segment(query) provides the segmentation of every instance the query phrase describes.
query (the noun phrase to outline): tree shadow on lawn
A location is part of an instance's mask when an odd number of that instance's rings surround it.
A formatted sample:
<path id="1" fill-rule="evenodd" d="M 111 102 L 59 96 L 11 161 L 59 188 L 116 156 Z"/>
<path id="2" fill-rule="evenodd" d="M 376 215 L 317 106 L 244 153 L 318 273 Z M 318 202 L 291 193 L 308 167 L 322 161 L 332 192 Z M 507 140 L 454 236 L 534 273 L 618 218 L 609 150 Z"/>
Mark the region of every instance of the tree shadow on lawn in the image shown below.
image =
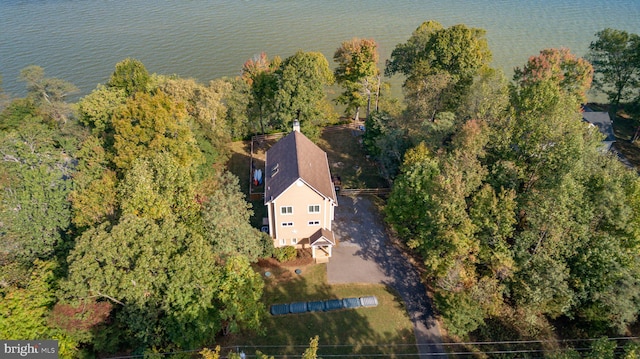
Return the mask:
<path id="1" fill-rule="evenodd" d="M 239 178 L 240 186 L 242 191 L 248 199 L 250 178 L 248 178 L 251 158 L 250 157 L 250 142 L 246 141 L 237 141 L 239 142 L 234 142 L 230 145 L 231 149 L 231 155 L 228 164 L 228 170 Z"/>
<path id="2" fill-rule="evenodd" d="M 258 350 L 265 354 L 281 357 L 299 357 L 309 345 L 309 340 L 317 335 L 319 340 L 318 356 L 329 355 L 356 355 L 355 358 L 366 358 L 373 354 L 382 354 L 386 357 L 393 358 L 400 354 L 409 354 L 416 353 L 415 339 L 412 328 L 401 305 L 402 301 L 393 292 L 382 286 L 330 286 L 313 272 L 325 266 L 309 266 L 299 275 L 294 274 L 288 282 L 271 285 L 268 278 L 265 288 L 264 300 L 268 310 L 270 304 L 275 304 L 376 295 L 379 299 L 379 306 L 370 308 L 345 309 L 327 312 L 317 312 L 274 316 L 268 315 L 264 322 L 265 336 L 255 334 L 237 335 L 227 339 L 223 345 L 232 348 L 238 345 L 243 352 L 253 354 Z M 305 272 L 315 277 L 308 280 L 305 276 Z M 282 272 L 274 275 L 290 276 Z"/>
<path id="3" fill-rule="evenodd" d="M 359 142 L 360 136 L 354 136 L 351 128 L 342 128 L 338 129 L 332 129 L 323 131 L 318 145 L 326 152 L 330 166 L 331 173 L 340 177 L 345 188 L 368 188 L 389 187 L 384 179 L 380 177 L 378 168 L 374 162 L 366 157 L 366 153 Z"/>
<path id="4" fill-rule="evenodd" d="M 370 199 L 365 197 L 341 197 L 341 205 L 336 210 L 336 217 L 335 230 L 341 238 L 348 237 L 349 241 L 358 245 L 359 249 L 355 253 L 355 255 L 377 264 L 385 278 L 380 282 L 397 290 L 404 301 L 408 312 L 417 321 L 424 322 L 427 330 L 436 325 L 431 302 L 427 295 L 427 291 L 422 281 L 418 270 L 401 251 L 392 244 L 384 226 L 384 219 Z"/>

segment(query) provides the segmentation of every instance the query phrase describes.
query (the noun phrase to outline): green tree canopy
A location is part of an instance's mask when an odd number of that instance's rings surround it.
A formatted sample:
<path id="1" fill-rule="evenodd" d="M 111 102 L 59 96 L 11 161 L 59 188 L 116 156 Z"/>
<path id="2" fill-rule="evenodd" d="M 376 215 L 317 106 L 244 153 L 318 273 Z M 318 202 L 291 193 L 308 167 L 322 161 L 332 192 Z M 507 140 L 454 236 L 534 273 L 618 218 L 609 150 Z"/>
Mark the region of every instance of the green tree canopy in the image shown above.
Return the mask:
<path id="1" fill-rule="evenodd" d="M 406 78 L 403 86 L 406 95 L 407 107 L 408 127 L 413 127 L 426 120 L 434 121 L 438 112 L 447 112 L 456 113 L 465 102 L 474 78 L 491 63 L 491 56 L 484 30 L 476 28 L 469 28 L 462 24 L 445 28 L 436 21 L 427 21 L 418 27 L 406 43 L 398 44 L 391 54 L 391 59 L 386 62 L 385 75 L 403 74 Z"/>
<path id="2" fill-rule="evenodd" d="M 252 133 L 257 133 L 261 131 L 261 127 L 249 118 L 249 113 L 253 113 L 251 99 L 251 93 L 252 89 L 248 82 L 239 77 L 223 80 L 230 88 L 223 99 L 227 109 L 226 116 L 227 125 L 233 139 L 241 139 Z"/>
<path id="3" fill-rule="evenodd" d="M 266 134 L 266 128 L 270 128 L 274 124 L 275 104 L 275 95 L 278 88 L 278 79 L 275 72 L 279 67 L 281 63 L 281 59 L 277 57 L 270 61 L 264 51 L 260 55 L 248 60 L 243 64 L 242 73 L 242 78 L 250 87 L 250 100 L 248 106 L 248 114 L 251 122 L 256 122 L 259 124 L 262 134 Z"/>
<path id="4" fill-rule="evenodd" d="M 82 98 L 77 104 L 78 112 L 78 119 L 81 124 L 89 128 L 94 136 L 104 136 L 112 141 L 113 131 L 114 133 L 113 122 L 113 116 L 118 111 L 119 107 L 125 104 L 126 100 L 126 96 L 124 90 L 100 85 L 90 93 Z"/>
<path id="5" fill-rule="evenodd" d="M 238 178 L 225 171 L 220 176 L 213 190 L 207 195 L 202 207 L 203 235 L 214 247 L 216 252 L 225 255 L 242 254 L 253 261 L 265 255 L 265 242 L 272 242 L 270 238 L 263 238 L 262 233 L 251 226 L 249 221 L 252 214 L 251 205 L 245 201 L 244 196 L 240 190 Z"/>
<path id="6" fill-rule="evenodd" d="M 415 31 L 406 43 L 397 45 L 386 65 L 385 74 L 390 75 L 400 73 L 408 77 L 425 75 L 440 72 L 445 72 L 462 80 L 467 79 L 476 74 L 479 69 L 489 64 L 491 60 L 491 53 L 488 47 L 488 43 L 484 37 L 486 31 L 475 28 L 469 28 L 462 24 L 445 28 L 437 22 L 433 21 L 423 22 Z"/>
<path id="7" fill-rule="evenodd" d="M 160 76 L 158 88 L 170 96 L 173 102 L 184 104 L 188 117 L 188 123 L 197 145 L 203 156 L 201 163 L 198 169 L 198 177 L 203 178 L 216 175 L 214 170 L 227 160 L 229 153 L 227 145 L 230 140 L 232 132 L 226 120 L 228 109 L 223 100 L 231 90 L 231 86 L 228 82 L 220 80 L 212 81 L 207 85 L 201 84 L 192 79 L 168 78 Z"/>
<path id="8" fill-rule="evenodd" d="M 422 23 L 412 34 L 406 43 L 396 45 L 391 55 L 391 59 L 387 60 L 385 70 L 385 75 L 390 76 L 398 73 L 406 76 L 410 76 L 414 73 L 421 62 L 428 60 L 428 50 L 430 39 L 436 32 L 445 29 L 442 25 L 436 21 L 431 20 Z"/>
<path id="9" fill-rule="evenodd" d="M 371 96 L 379 92 L 378 88 L 380 85 L 380 71 L 377 66 L 378 59 L 379 59 L 377 43 L 372 39 L 364 39 L 354 38 L 350 40 L 343 42 L 339 48 L 335 51 L 333 59 L 338 65 L 334 72 L 337 83 L 342 85 L 344 89 L 343 93 L 336 99 L 341 103 L 346 104 L 348 111 L 355 110 L 354 120 L 358 120 L 360 107 L 367 105 L 367 117 L 369 116 L 371 104 Z"/>
<path id="10" fill-rule="evenodd" d="M 239 326 L 246 325 L 255 326 L 262 309 L 257 303 L 238 309 L 239 302 L 237 292 L 254 294 L 242 300 L 250 303 L 260 297 L 262 285 L 259 275 L 252 272 L 246 260 L 229 260 L 229 265 L 235 266 L 234 275 L 245 279 L 231 283 L 226 280 L 230 273 L 202 237 L 180 223 L 167 219 L 158 223 L 149 219 L 127 215 L 115 226 L 106 224 L 87 231 L 79 238 L 70 256 L 69 279 L 63 286 L 68 300 L 94 298 L 111 301 L 115 306 L 115 326 L 125 333 L 124 340 L 134 347 L 141 345 L 164 345 L 174 343 L 181 347 L 190 347 L 200 345 L 223 329 L 225 323 L 235 322 Z M 231 295 L 232 301 L 226 300 Z"/>
<path id="11" fill-rule="evenodd" d="M 326 113 L 324 104 L 326 103 L 325 86 L 330 85 L 334 80 L 333 75 L 329 67 L 327 59 L 320 52 L 308 52 L 298 51 L 297 53 L 285 59 L 277 71 L 278 81 L 278 90 L 275 96 L 278 108 L 277 110 L 278 118 L 281 122 L 280 129 L 290 129 L 293 121 L 299 118 L 303 131 L 311 130 L 326 122 L 329 115 Z"/>
<path id="12" fill-rule="evenodd" d="M 8 181 L 3 183 L 2 202 L 0 207 L 2 222 L 0 236 L 3 240 L 3 251 L 11 258 L 16 258 L 30 264 L 35 258 L 46 259 L 51 257 L 56 246 L 60 245 L 70 222 L 70 207 L 67 199 L 71 186 L 69 179 L 72 169 L 72 160 L 69 155 L 59 148 L 54 140 L 54 131 L 47 125 L 35 122 L 25 124 L 14 130 L 0 133 L 0 152 L 2 156 L 0 166 Z"/>
<path id="13" fill-rule="evenodd" d="M 123 90 L 127 96 L 129 96 L 137 92 L 146 92 L 151 81 L 151 78 L 145 66 L 138 59 L 128 58 L 116 64 L 115 69 L 107 83 L 107 86 Z"/>
<path id="14" fill-rule="evenodd" d="M 161 91 L 153 95 L 139 92 L 135 97 L 128 99 L 125 105 L 120 107 L 114 115 L 113 124 L 115 132 L 113 145 L 115 154 L 113 161 L 118 168 L 128 169 L 136 158 L 143 157 L 159 152 L 167 152 L 176 157 L 181 165 L 187 167 L 193 164 L 199 164 L 202 159 L 195 139 L 187 121 L 187 113 L 182 102 L 173 101 Z"/>
<path id="15" fill-rule="evenodd" d="M 580 328 L 588 328 L 589 335 L 600 335 L 611 330 L 624 331 L 627 325 L 635 321 L 640 310 L 639 293 L 636 284 L 638 276 L 638 233 L 640 222 L 636 213 L 638 176 L 622 166 L 616 158 L 598 152 L 602 136 L 582 123 L 579 104 L 589 82 L 590 65 L 561 50 L 546 50 L 517 73 L 505 107 L 505 86 L 483 80 L 488 87 L 472 90 L 499 96 L 496 100 L 488 102 L 477 120 L 455 121 L 445 142 L 437 131 L 425 131 L 424 140 L 438 145 L 421 144 L 407 151 L 386 208 L 387 218 L 407 244 L 421 254 L 435 289 L 434 300 L 450 333 L 462 335 L 481 327 L 486 319 L 500 320 L 506 316 L 516 317 L 534 332 L 545 326 L 545 318 L 571 318 Z"/>
<path id="16" fill-rule="evenodd" d="M 621 101 L 629 99 L 634 94 L 638 95 L 638 87 L 640 79 L 640 36 L 621 30 L 607 28 L 596 33 L 597 39 L 590 44 L 589 49 L 588 58 L 593 65 L 595 72 L 595 76 L 594 80 L 596 88 L 605 93 L 613 105 L 617 106 Z"/>
<path id="17" fill-rule="evenodd" d="M 130 169 L 126 171 L 123 178 L 118 184 L 118 201 L 122 215 L 133 215 L 159 221 L 166 219 L 174 219 L 187 225 L 193 225 L 198 215 L 199 207 L 196 201 L 196 182 L 194 178 L 193 168 L 181 166 L 178 160 L 169 153 L 158 152 L 147 157 L 142 157 L 135 159 Z"/>
<path id="18" fill-rule="evenodd" d="M 108 341 L 99 336 L 74 334 L 82 344 L 93 345 L 96 350 L 110 351 L 125 347 L 132 348 L 171 347 L 192 348 L 219 334 L 244 329 L 258 330 L 264 309 L 261 303 L 262 279 L 250 268 L 249 259 L 255 260 L 268 249 L 260 232 L 249 226 L 250 208 L 241 195 L 236 179 L 219 168 L 219 164 L 225 157 L 223 148 L 229 137 L 225 117 L 227 110 L 221 101 L 230 89 L 228 82 L 212 82 L 207 87 L 192 80 L 173 77 L 155 76 L 154 88 L 125 97 L 122 88 L 100 87 L 81 102 L 81 120 L 93 134 L 86 138 L 77 154 L 77 171 L 73 177 L 75 186 L 69 197 L 73 206 L 73 221 L 78 231 L 74 247 L 67 259 L 70 273 L 62 285 L 62 307 L 75 308 L 81 303 L 110 302 L 112 323 L 100 328 L 111 337 Z"/>
<path id="19" fill-rule="evenodd" d="M 53 270 L 55 266 L 52 262 L 46 262 L 35 260 L 34 267 L 29 279 L 23 283 L 24 287 L 10 286 L 3 286 L 0 290 L 0 319 L 0 336 L 5 339 L 24 340 L 42 339 L 52 334 L 51 328 L 47 326 L 48 308 L 55 300 L 51 286 L 53 279 Z"/>
<path id="20" fill-rule="evenodd" d="M 191 348 L 208 343 L 216 335 L 244 330 L 258 330 L 265 311 L 261 301 L 263 281 L 249 264 L 268 251 L 272 241 L 249 225 L 250 207 L 241 195 L 237 179 L 222 169 L 230 133 L 226 116 L 229 112 L 223 101 L 233 86 L 223 79 L 203 85 L 189 79 L 153 75 L 153 81 L 139 61 L 128 59 L 118 64 L 107 86 L 99 86 L 77 104 L 79 125 L 66 125 L 50 114 L 52 106 L 64 102 L 66 83 L 46 78 L 41 67 L 28 67 L 22 74 L 30 92 L 27 98 L 14 100 L 0 112 L 0 237 L 3 244 L 0 253 L 0 336 L 18 339 L 50 337 L 60 340 L 60 354 L 65 357 L 108 352 L 120 350 L 154 350 L 158 348 Z"/>

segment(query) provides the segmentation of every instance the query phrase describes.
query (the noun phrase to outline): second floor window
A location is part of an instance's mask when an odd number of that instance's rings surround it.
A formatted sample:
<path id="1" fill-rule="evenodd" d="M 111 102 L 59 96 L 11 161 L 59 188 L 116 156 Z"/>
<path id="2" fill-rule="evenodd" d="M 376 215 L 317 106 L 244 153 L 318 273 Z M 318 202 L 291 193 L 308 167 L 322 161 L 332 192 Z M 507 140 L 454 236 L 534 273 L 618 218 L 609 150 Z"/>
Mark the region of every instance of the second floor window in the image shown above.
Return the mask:
<path id="1" fill-rule="evenodd" d="M 320 213 L 320 205 L 309 205 L 308 210 L 309 213 Z"/>
<path id="2" fill-rule="evenodd" d="M 291 206 L 282 206 L 281 209 L 281 214 L 285 215 L 292 214 L 293 214 L 293 207 Z"/>

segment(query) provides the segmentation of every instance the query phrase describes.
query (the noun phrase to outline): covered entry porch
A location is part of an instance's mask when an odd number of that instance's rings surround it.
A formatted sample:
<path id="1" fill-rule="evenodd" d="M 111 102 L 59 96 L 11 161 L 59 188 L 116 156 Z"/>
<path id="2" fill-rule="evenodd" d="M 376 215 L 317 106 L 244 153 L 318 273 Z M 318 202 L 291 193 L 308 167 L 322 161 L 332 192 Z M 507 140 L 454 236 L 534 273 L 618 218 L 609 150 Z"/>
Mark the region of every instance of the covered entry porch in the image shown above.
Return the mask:
<path id="1" fill-rule="evenodd" d="M 323 228 L 314 233 L 309 239 L 309 243 L 312 250 L 312 256 L 315 260 L 316 263 L 324 263 L 328 262 L 332 254 L 332 249 L 335 244 L 335 238 L 333 232 L 329 230 Z"/>

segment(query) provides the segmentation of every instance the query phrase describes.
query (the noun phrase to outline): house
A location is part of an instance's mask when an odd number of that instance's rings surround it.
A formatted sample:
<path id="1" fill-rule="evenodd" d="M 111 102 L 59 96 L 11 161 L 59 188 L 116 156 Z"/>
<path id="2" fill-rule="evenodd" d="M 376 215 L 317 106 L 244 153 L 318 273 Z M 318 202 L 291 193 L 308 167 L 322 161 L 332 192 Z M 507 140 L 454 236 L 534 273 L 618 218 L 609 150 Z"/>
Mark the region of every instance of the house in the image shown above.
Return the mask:
<path id="1" fill-rule="evenodd" d="M 336 243 L 332 229 L 332 222 L 334 218 L 334 209 L 337 205 L 337 198 L 329 167 L 326 153 L 300 132 L 299 123 L 295 120 L 293 131 L 281 139 L 266 152 L 264 179 L 265 187 L 265 202 L 268 214 L 268 231 L 274 242 L 274 247 L 291 246 L 298 248 L 311 248 L 313 257 L 318 262 L 327 262 L 331 256 L 332 248 Z"/>
<path id="2" fill-rule="evenodd" d="M 602 150 L 606 152 L 610 150 L 613 144 L 616 140 L 613 129 L 613 124 L 608 112 L 596 112 L 586 109 L 582 114 L 583 120 L 592 126 L 597 127 L 602 134 L 606 136 L 603 141 L 603 145 Z"/>

